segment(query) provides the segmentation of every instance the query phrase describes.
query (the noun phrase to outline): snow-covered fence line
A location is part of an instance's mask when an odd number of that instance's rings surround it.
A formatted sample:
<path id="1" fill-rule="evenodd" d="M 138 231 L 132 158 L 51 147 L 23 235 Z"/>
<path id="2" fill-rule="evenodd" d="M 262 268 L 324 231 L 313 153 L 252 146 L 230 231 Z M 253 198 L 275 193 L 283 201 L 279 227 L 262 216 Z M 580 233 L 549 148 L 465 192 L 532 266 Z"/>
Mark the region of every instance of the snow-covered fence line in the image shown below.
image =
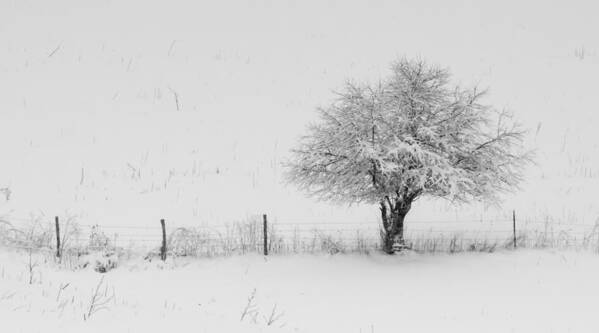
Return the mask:
<path id="1" fill-rule="evenodd" d="M 187 256 L 208 257 L 250 253 L 271 254 L 369 252 L 379 250 L 381 246 L 380 226 L 376 221 L 321 222 L 311 221 L 268 221 L 264 215 L 241 222 L 217 225 L 181 223 L 164 218 L 165 226 L 163 230 L 161 221 L 156 221 L 153 226 L 105 225 L 76 223 L 73 219 L 64 219 L 64 225 L 46 218 L 30 218 L 29 223 L 21 223 L 27 220 L 7 216 L 0 220 L 0 246 L 44 250 L 54 250 L 57 256 L 87 253 L 91 251 L 105 251 L 123 253 L 142 253 L 149 258 L 156 256 L 164 260 L 168 256 Z M 427 252 L 492 251 L 498 248 L 509 248 L 517 246 L 527 248 L 551 247 L 592 249 L 599 252 L 599 230 L 597 225 L 556 223 L 549 221 L 526 221 L 519 224 L 516 231 L 513 218 L 486 221 L 476 220 L 420 220 L 408 221 L 405 235 L 409 245 L 414 251 Z"/>

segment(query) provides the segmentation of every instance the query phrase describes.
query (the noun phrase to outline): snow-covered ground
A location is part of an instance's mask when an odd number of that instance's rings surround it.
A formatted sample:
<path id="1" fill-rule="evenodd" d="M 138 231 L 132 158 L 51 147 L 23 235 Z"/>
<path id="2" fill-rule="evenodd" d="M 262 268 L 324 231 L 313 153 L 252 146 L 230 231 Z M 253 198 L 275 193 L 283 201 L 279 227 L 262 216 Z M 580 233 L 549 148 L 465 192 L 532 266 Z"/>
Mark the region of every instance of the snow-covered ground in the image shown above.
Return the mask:
<path id="1" fill-rule="evenodd" d="M 279 231 L 304 225 L 310 238 L 315 226 L 332 229 L 361 225 L 377 238 L 378 208 L 369 206 L 336 206 L 310 199 L 284 183 L 282 163 L 307 124 L 315 118 L 315 107 L 329 103 L 346 78 L 373 82 L 388 73 L 388 64 L 398 56 L 419 57 L 449 67 L 460 85 L 490 87 L 489 103 L 510 110 L 531 130 L 527 144 L 538 151 L 537 164 L 528 169 L 522 191 L 507 196 L 503 207 L 489 208 L 477 204 L 455 207 L 443 202 L 422 200 L 415 204 L 407 220 L 408 232 L 474 232 L 498 229 L 503 241 L 510 236 L 512 208 L 517 211 L 519 229 L 538 226 L 558 235 L 586 237 L 599 216 L 599 154 L 596 92 L 599 70 L 597 5 L 590 1 L 360 1 L 199 1 L 177 0 L 76 1 L 0 0 L 0 223 L 25 228 L 36 218 L 47 231 L 54 216 L 88 226 L 99 223 L 119 246 L 151 234 L 151 248 L 159 246 L 159 219 L 166 218 L 168 227 L 211 225 L 221 229 L 224 223 L 251 220 L 266 212 Z M 28 255 L 0 248 L 0 331 L 21 332 L 365 332 L 584 332 L 598 331 L 593 302 L 599 295 L 599 257 L 595 253 L 533 250 L 431 255 L 277 255 L 266 258 L 253 254 L 223 258 L 169 259 L 164 263 L 133 258 L 121 261 L 118 268 L 102 275 L 89 268 L 58 267 L 48 258 L 34 254 L 30 277 Z M 105 306 L 88 317 L 92 295 L 101 280 L 97 302 Z M 248 315 L 241 315 L 255 289 Z"/>
<path id="2" fill-rule="evenodd" d="M 33 284 L 29 285 L 28 255 L 0 252 L 0 317 L 4 328 L 9 327 L 11 332 L 354 332 L 494 332 L 596 332 L 599 327 L 596 318 L 595 304 L 599 294 L 599 255 L 586 252 L 558 252 L 550 250 L 521 250 L 451 255 L 396 255 L 273 256 L 268 258 L 250 255 L 217 259 L 169 260 L 165 263 L 132 259 L 121 262 L 119 267 L 106 274 L 99 274 L 90 269 L 74 270 L 59 268 L 52 262 L 44 263 L 39 256 L 32 259 L 40 265 L 34 268 Z M 98 303 L 110 298 L 103 308 L 85 320 L 93 292 L 103 277 Z M 248 314 L 240 320 L 252 294 Z"/>

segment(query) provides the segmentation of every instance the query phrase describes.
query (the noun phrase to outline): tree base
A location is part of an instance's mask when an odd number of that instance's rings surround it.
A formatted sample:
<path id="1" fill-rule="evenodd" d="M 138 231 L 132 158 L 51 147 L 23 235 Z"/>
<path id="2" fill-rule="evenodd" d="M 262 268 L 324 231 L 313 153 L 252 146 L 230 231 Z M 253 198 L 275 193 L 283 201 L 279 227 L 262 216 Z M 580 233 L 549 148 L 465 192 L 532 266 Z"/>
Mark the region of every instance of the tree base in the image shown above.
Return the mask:
<path id="1" fill-rule="evenodd" d="M 404 242 L 395 242 L 392 247 L 393 251 L 398 252 L 400 252 L 404 250 L 410 250 L 412 249 L 411 244 L 407 244 Z"/>
<path id="2" fill-rule="evenodd" d="M 411 244 L 406 244 L 405 241 L 397 241 L 393 243 L 393 245 L 389 248 L 387 245 L 383 250 L 384 252 L 388 254 L 392 254 L 404 252 L 404 251 L 411 250 L 412 248 Z"/>

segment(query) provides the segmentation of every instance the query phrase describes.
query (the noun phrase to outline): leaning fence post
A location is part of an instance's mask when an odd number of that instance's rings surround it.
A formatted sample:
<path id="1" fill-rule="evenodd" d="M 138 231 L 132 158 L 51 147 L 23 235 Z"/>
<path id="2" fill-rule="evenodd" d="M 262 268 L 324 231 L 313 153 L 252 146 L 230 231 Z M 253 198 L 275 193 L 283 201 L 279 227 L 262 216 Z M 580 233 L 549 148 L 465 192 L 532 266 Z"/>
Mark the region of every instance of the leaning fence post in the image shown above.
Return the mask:
<path id="1" fill-rule="evenodd" d="M 515 210 L 513 210 L 513 245 L 514 249 L 517 248 L 516 228 L 516 219 Z"/>
<path id="2" fill-rule="evenodd" d="M 267 219 L 267 215 L 265 214 L 263 214 L 263 252 L 266 257 L 268 254 L 268 237 L 267 230 L 268 232 Z"/>
<path id="3" fill-rule="evenodd" d="M 56 239 L 56 257 L 61 258 L 61 249 L 60 238 L 60 234 L 59 217 L 57 216 L 55 216 L 55 221 Z"/>
<path id="4" fill-rule="evenodd" d="M 162 232 L 162 245 L 160 250 L 161 260 L 165 261 L 166 259 L 166 236 L 165 225 L 165 221 L 166 220 L 162 219 L 159 221 L 161 222 Z"/>

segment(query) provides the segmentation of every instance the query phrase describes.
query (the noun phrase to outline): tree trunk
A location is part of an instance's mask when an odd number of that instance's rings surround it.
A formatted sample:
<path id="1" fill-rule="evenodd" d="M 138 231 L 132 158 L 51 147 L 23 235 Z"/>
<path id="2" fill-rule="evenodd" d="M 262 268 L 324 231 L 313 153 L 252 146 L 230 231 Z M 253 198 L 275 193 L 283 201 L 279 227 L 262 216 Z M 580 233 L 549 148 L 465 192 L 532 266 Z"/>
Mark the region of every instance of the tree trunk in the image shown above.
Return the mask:
<path id="1" fill-rule="evenodd" d="M 395 253 L 397 246 L 401 247 L 400 248 L 405 246 L 404 233 L 404 223 L 405 215 L 397 214 L 392 214 L 391 218 L 389 222 L 389 227 L 384 234 L 384 241 L 383 248 L 386 253 L 391 254 Z"/>
<path id="2" fill-rule="evenodd" d="M 404 220 L 411 206 L 411 203 L 406 203 L 398 201 L 387 209 L 387 205 L 383 202 L 381 202 L 381 210 L 383 222 L 382 240 L 383 242 L 383 251 L 389 254 L 395 253 L 398 248 L 400 250 L 405 247 L 404 232 Z"/>

